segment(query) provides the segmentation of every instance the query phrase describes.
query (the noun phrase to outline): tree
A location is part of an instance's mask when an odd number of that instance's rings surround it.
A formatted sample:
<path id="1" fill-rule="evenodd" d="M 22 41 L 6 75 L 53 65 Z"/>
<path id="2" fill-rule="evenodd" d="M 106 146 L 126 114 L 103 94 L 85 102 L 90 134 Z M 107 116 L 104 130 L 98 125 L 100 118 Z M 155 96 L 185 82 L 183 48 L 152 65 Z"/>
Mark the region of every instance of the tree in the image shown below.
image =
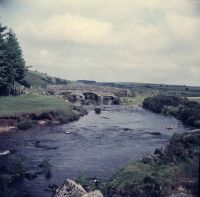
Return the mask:
<path id="1" fill-rule="evenodd" d="M 6 94 L 8 92 L 9 80 L 8 69 L 9 67 L 5 59 L 6 59 L 5 57 L 5 53 L 6 39 L 5 41 L 6 33 L 6 27 L 5 27 L 0 24 L 0 94 Z"/>
<path id="2" fill-rule="evenodd" d="M 11 64 L 13 69 L 14 75 L 14 80 L 18 82 L 24 78 L 25 74 L 25 62 L 22 55 L 22 51 L 20 47 L 16 37 L 13 31 L 11 29 L 8 33 L 7 44 L 6 42 L 7 59 L 8 57 L 7 62 L 8 60 Z"/>
<path id="3" fill-rule="evenodd" d="M 25 66 L 25 62 L 22 55 L 22 51 L 20 47 L 16 37 L 12 30 L 9 30 L 9 32 L 7 32 L 7 28 L 0 25 L 0 95 L 4 95 L 9 94 L 14 90 L 14 87 L 15 81 L 19 82 L 23 80 L 25 75 L 25 70 L 26 70 Z"/>

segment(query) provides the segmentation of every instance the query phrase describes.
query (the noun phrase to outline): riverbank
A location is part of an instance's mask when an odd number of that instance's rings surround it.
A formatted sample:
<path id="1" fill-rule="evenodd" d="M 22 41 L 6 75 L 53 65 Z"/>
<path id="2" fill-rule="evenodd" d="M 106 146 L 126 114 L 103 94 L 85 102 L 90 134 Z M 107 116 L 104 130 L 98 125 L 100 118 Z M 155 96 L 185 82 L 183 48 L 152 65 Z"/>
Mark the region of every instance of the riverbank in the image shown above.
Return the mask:
<path id="1" fill-rule="evenodd" d="M 45 126 L 61 124 L 70 122 L 78 119 L 82 116 L 87 113 L 83 108 L 73 106 L 72 104 L 64 100 L 64 99 L 52 96 L 46 96 L 30 94 L 28 95 L 13 96 L 5 97 L 0 97 L 0 132 L 5 132 L 14 131 L 17 129 L 27 129 L 34 126 Z"/>
<path id="2" fill-rule="evenodd" d="M 121 97 L 120 99 L 120 103 L 124 105 L 133 106 L 142 106 L 143 102 L 146 97 L 147 96 L 137 96 L 133 97 Z"/>
<path id="3" fill-rule="evenodd" d="M 159 95 L 160 96 L 150 97 L 144 99 L 143 106 L 144 108 L 154 112 L 157 113 L 161 113 L 167 115 L 171 115 L 180 120 L 186 125 L 196 128 L 200 128 L 200 103 L 196 101 L 192 101 L 184 97 L 169 96 L 165 96 Z"/>
<path id="4" fill-rule="evenodd" d="M 122 169 L 114 174 L 111 179 L 106 182 L 95 184 L 93 179 L 85 178 L 80 178 L 76 181 L 83 186 L 88 191 L 92 190 L 99 189 L 103 192 L 106 197 L 116 197 L 131 196 L 142 197 L 177 196 L 188 196 L 193 197 L 198 196 L 199 171 L 200 143 L 200 129 L 182 134 L 174 134 L 170 140 L 168 145 L 163 149 L 156 149 L 153 155 L 146 156 L 140 161 L 135 162 Z"/>

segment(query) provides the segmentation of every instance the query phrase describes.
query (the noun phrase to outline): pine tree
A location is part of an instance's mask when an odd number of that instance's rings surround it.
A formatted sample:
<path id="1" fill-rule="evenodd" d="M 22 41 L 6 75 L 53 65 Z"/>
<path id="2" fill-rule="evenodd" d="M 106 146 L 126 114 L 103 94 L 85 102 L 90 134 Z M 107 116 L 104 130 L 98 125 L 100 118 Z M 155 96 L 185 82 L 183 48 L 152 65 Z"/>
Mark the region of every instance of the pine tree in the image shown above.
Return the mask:
<path id="1" fill-rule="evenodd" d="M 9 92 L 9 81 L 8 68 L 9 68 L 7 63 L 5 59 L 6 59 L 5 55 L 6 41 L 5 39 L 6 35 L 6 27 L 5 27 L 0 24 L 0 93 L 1 95 L 5 94 Z"/>
<path id="2" fill-rule="evenodd" d="M 8 57 L 7 61 L 9 61 L 12 66 L 14 74 L 14 80 L 18 82 L 24 78 L 25 74 L 25 62 L 22 55 L 22 51 L 20 47 L 16 37 L 12 30 L 11 29 L 8 33 L 7 41 L 6 43 L 7 59 Z"/>
<path id="3" fill-rule="evenodd" d="M 7 33 L 7 28 L 0 25 L 0 95 L 4 95 L 9 94 L 14 90 L 14 85 L 16 80 L 18 82 L 22 81 L 25 75 L 25 70 L 26 70 L 25 66 L 25 62 L 22 55 L 22 51 L 20 47 L 16 37 L 12 30 L 8 31 Z"/>

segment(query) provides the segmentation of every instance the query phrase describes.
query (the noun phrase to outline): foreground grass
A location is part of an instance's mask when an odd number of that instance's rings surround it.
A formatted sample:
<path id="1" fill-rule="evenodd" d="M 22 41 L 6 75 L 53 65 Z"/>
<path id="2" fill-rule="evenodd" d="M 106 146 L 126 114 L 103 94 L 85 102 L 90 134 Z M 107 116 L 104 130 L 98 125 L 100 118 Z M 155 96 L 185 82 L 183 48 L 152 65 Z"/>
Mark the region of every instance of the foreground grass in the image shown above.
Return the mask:
<path id="1" fill-rule="evenodd" d="M 66 113 L 72 113 L 73 106 L 65 101 L 63 99 L 51 96 L 33 95 L 21 95 L 13 97 L 15 96 L 0 97 L 0 116 L 5 115 L 10 115 L 24 113 L 38 113 L 50 111 L 62 111 Z"/>
<path id="2" fill-rule="evenodd" d="M 200 153 L 199 149 L 200 137 L 200 130 L 195 131 L 190 133 L 180 134 L 175 134 L 171 139 L 168 145 L 165 150 L 159 149 L 155 151 L 154 156 L 146 157 L 141 161 L 132 163 L 123 169 L 116 173 L 106 185 L 104 189 L 105 196 L 112 197 L 124 196 L 149 197 L 167 196 L 171 194 L 176 188 L 185 184 L 191 183 L 192 180 L 194 183 L 189 189 L 195 196 L 198 191 L 199 163 L 199 157 Z"/>
<path id="3" fill-rule="evenodd" d="M 196 197 L 198 193 L 199 165 L 200 147 L 200 130 L 195 130 L 188 133 L 180 134 L 174 134 L 165 149 L 161 148 L 160 149 L 156 149 L 153 155 L 144 157 L 143 160 L 134 162 L 122 169 L 115 173 L 110 179 L 95 186 L 91 179 L 83 176 L 78 178 L 76 181 L 82 185 L 87 191 L 92 191 L 96 189 L 100 189 L 104 194 L 105 197 L 161 197 L 168 196 L 173 193 L 180 192 L 177 188 L 183 188 L 185 193 L 184 196 L 191 193 Z"/>

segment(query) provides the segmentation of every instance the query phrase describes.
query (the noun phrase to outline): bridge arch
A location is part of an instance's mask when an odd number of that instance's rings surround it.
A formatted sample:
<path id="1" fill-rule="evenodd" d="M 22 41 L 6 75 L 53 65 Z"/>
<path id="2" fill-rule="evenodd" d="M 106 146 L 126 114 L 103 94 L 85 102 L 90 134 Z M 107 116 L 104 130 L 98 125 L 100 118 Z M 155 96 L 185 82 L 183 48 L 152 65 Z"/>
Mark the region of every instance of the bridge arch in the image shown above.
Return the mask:
<path id="1" fill-rule="evenodd" d="M 94 92 L 89 91 L 85 91 L 84 93 L 83 91 L 83 94 L 85 98 L 85 100 L 93 100 L 97 102 L 101 101 L 101 96 L 100 96 Z"/>

